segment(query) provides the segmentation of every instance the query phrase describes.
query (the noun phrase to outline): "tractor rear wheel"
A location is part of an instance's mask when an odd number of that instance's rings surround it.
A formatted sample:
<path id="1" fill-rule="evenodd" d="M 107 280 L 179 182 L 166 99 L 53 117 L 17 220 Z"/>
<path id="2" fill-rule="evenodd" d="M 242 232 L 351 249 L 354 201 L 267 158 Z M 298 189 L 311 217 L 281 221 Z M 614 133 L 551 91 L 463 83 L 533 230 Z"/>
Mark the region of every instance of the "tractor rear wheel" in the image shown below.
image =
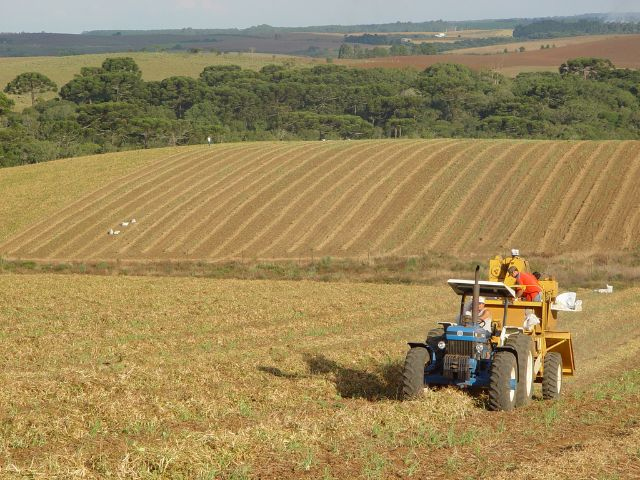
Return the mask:
<path id="1" fill-rule="evenodd" d="M 428 361 L 429 352 L 425 347 L 413 347 L 407 352 L 403 372 L 403 399 L 413 399 L 421 397 L 424 391 L 424 376 L 425 366 Z"/>
<path id="2" fill-rule="evenodd" d="M 533 348 L 531 337 L 525 334 L 518 334 L 510 336 L 505 345 L 510 345 L 516 348 L 518 365 L 518 384 L 516 392 L 516 407 L 527 405 L 531 401 L 533 393 L 534 374 L 532 346 Z"/>
<path id="3" fill-rule="evenodd" d="M 551 399 L 556 399 L 560 397 L 562 386 L 562 358 L 560 353 L 556 352 L 550 352 L 545 355 L 543 366 L 542 395 L 544 400 Z"/>
<path id="4" fill-rule="evenodd" d="M 489 399 L 488 406 L 490 410 L 497 411 L 501 410 L 506 411 L 512 410 L 516 404 L 517 374 L 517 365 L 516 358 L 510 351 L 499 351 L 495 353 L 491 367 L 490 374 Z"/>

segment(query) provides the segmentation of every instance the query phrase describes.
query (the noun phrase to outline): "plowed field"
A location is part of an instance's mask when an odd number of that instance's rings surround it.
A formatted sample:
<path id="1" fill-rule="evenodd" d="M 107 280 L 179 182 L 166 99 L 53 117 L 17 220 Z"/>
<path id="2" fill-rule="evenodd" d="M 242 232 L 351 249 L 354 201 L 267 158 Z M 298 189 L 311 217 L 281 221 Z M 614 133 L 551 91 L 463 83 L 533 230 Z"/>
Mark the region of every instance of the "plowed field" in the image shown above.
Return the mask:
<path id="1" fill-rule="evenodd" d="M 9 183 L 3 196 L 15 204 L 3 210 L 32 219 L 0 244 L 0 257 L 41 260 L 116 260 L 155 261 L 178 260 L 303 259 L 326 256 L 343 258 L 420 255 L 428 251 L 485 255 L 516 246 L 530 254 L 615 252 L 635 247 L 640 234 L 640 199 L 634 192 L 640 173 L 640 141 L 538 141 L 438 139 L 434 140 L 303 142 L 234 144 L 158 151 L 156 160 L 147 161 L 91 191 L 81 190 L 75 197 L 52 187 L 48 203 L 61 206 L 54 209 L 42 204 L 40 217 L 24 206 L 34 191 L 13 192 Z M 75 173 L 79 182 L 91 174 L 85 161 Z M 35 186 L 42 170 L 23 168 L 21 174 L 33 173 Z M 66 195 L 67 201 L 61 204 L 56 195 Z M 119 231 L 119 235 L 108 235 L 109 230 Z"/>
<path id="2" fill-rule="evenodd" d="M 553 39 L 537 41 L 535 49 L 529 51 L 494 54 L 465 54 L 455 53 L 439 55 L 389 57 L 364 60 L 339 60 L 338 63 L 369 68 L 386 67 L 396 68 L 401 67 L 413 67 L 421 70 L 433 64 L 442 62 L 462 64 L 474 69 L 491 69 L 514 75 L 521 71 L 546 69 L 557 71 L 558 67 L 569 59 L 580 57 L 597 57 L 610 59 L 619 68 L 640 68 L 640 35 L 622 35 L 617 37 L 596 37 L 591 41 L 587 41 L 583 43 L 575 43 L 543 50 L 539 48 L 541 44 L 554 44 Z M 493 52 L 498 47 L 493 46 Z"/>

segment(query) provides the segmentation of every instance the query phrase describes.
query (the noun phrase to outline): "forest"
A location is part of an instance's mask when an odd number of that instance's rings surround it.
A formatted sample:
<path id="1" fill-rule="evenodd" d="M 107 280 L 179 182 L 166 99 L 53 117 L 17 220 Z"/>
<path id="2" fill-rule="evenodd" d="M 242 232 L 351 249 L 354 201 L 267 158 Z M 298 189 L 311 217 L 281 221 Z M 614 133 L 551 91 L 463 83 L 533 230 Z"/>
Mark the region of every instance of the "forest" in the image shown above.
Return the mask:
<path id="1" fill-rule="evenodd" d="M 557 72 L 523 73 L 512 79 L 490 71 L 474 71 L 458 64 L 436 64 L 422 71 L 407 69 L 360 69 L 328 64 L 305 68 L 271 65 L 255 71 L 233 66 L 208 66 L 195 78 L 177 76 L 158 81 L 143 81 L 138 65 L 129 56 L 106 59 L 101 67 L 85 67 L 68 83 L 59 87 L 43 75 L 33 72 L 21 74 L 6 86 L 6 94 L 32 94 L 33 105 L 21 112 L 12 111 L 13 101 L 0 92 L 0 166 L 12 166 L 68 157 L 121 150 L 203 143 L 209 135 L 216 143 L 259 140 L 468 137 L 480 138 L 589 139 L 640 139 L 640 71 L 617 68 L 607 59 L 580 58 L 567 61 Z M 45 102 L 38 98 L 45 91 L 57 91 L 57 98 Z"/>

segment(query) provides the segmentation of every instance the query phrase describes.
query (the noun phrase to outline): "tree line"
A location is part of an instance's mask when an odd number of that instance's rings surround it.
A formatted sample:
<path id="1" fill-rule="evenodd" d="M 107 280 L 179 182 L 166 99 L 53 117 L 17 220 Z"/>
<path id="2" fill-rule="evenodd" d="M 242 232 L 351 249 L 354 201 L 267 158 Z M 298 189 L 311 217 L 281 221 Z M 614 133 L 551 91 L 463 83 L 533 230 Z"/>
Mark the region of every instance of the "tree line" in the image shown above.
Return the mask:
<path id="1" fill-rule="evenodd" d="M 640 22 L 608 22 L 601 19 L 560 20 L 549 19 L 526 24 L 517 25 L 513 31 L 513 37 L 520 39 L 538 39 L 553 38 L 565 36 L 592 35 L 609 34 L 625 34 L 640 33 Z"/>
<path id="2" fill-rule="evenodd" d="M 413 44 L 403 44 L 399 42 L 395 42 L 390 47 L 384 46 L 376 46 L 372 48 L 367 48 L 357 44 L 351 45 L 347 43 L 341 45 L 338 51 L 338 59 L 352 59 L 375 58 L 391 56 L 426 55 L 434 55 L 438 53 L 438 48 L 432 44 L 427 43 Z"/>
<path id="3" fill-rule="evenodd" d="M 388 33 L 438 31 L 451 30 L 455 28 L 464 29 L 510 29 L 521 23 L 527 23 L 534 20 L 524 18 L 499 19 L 456 21 L 435 20 L 419 22 L 399 22 L 376 24 L 334 25 L 319 25 L 303 27 L 279 27 L 263 24 L 241 29 L 236 28 L 220 29 L 200 29 L 194 28 L 147 30 L 95 30 L 82 32 L 83 34 L 108 36 L 117 35 L 193 35 L 244 35 L 253 36 L 269 35 L 296 32 L 325 33 L 339 33 L 350 34 L 354 32 L 375 32 Z"/>
<path id="4" fill-rule="evenodd" d="M 130 57 L 105 59 L 101 67 L 86 67 L 60 89 L 45 76 L 35 72 L 21 74 L 6 86 L 5 92 L 33 95 L 33 106 L 19 113 L 11 111 L 12 100 L 0 93 L 0 166 L 11 166 L 73 156 L 122 150 L 203 143 L 210 135 L 215 142 L 263 140 L 396 138 L 401 137 L 427 138 L 440 137 L 572 139 L 640 139 L 640 72 L 615 68 L 609 60 L 586 58 L 571 60 L 561 66 L 559 72 L 525 73 L 511 79 L 490 71 L 477 72 L 456 64 L 436 64 L 420 72 L 408 69 L 358 69 L 329 64 L 299 69 L 270 64 L 257 72 L 234 66 L 208 66 L 195 78 L 176 76 L 159 81 L 143 81 L 139 67 Z M 58 98 L 39 102 L 38 96 L 48 90 L 58 91 Z"/>
<path id="5" fill-rule="evenodd" d="M 455 50 L 500 44 L 504 44 L 508 37 L 494 37 L 461 39 L 451 42 L 435 42 L 415 41 L 425 38 L 425 35 L 415 35 L 408 37 L 397 37 L 374 34 L 345 36 L 345 41 L 338 50 L 338 58 L 353 59 L 374 58 L 392 56 L 435 55 Z M 364 47 L 360 44 L 376 45 L 372 48 Z"/>

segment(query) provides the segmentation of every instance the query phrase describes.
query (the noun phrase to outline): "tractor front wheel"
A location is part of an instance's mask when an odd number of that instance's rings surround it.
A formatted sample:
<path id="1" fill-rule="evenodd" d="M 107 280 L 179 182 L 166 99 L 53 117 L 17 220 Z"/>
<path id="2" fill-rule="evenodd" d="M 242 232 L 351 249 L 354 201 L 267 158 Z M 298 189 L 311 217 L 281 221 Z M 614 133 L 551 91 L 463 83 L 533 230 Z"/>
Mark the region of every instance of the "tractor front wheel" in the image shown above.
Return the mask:
<path id="1" fill-rule="evenodd" d="M 550 352 L 545 355 L 543 366 L 542 395 L 544 400 L 551 399 L 556 399 L 560 397 L 562 386 L 562 358 L 560 353 L 556 352 Z"/>
<path id="2" fill-rule="evenodd" d="M 499 351 L 495 353 L 490 372 L 490 380 L 488 409 L 495 411 L 510 411 L 515 407 L 516 403 L 517 375 L 517 365 L 516 358 L 510 351 Z"/>
<path id="3" fill-rule="evenodd" d="M 423 395 L 424 389 L 424 376 L 425 366 L 428 360 L 429 353 L 427 349 L 423 347 L 411 347 L 406 356 L 403 372 L 403 399 L 413 399 L 418 398 Z"/>

